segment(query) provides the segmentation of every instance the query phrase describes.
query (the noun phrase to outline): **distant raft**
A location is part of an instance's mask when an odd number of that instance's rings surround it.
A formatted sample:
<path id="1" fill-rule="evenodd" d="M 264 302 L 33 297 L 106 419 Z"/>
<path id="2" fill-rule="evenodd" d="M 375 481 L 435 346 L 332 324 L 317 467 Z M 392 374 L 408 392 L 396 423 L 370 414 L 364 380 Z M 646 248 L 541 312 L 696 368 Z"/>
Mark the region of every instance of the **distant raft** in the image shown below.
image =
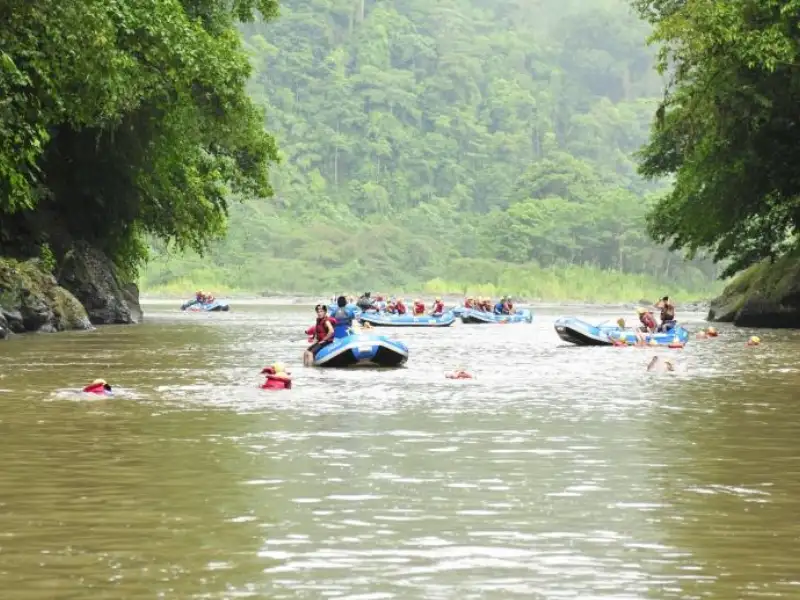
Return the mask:
<path id="1" fill-rule="evenodd" d="M 496 314 L 492 312 L 482 311 L 471 309 L 464 309 L 460 317 L 463 323 L 468 324 L 500 324 L 523 323 L 531 323 L 533 318 L 532 312 L 527 309 L 518 310 L 512 314 Z"/>
<path id="2" fill-rule="evenodd" d="M 217 300 L 215 300 L 209 303 L 198 302 L 197 300 L 193 299 L 182 304 L 181 310 L 193 312 L 208 312 L 229 311 L 229 306 L 227 303 Z"/>
<path id="3" fill-rule="evenodd" d="M 563 317 L 555 320 L 554 327 L 557 334 L 563 341 L 581 346 L 609 346 L 622 344 L 631 345 L 642 342 L 638 340 L 635 330 L 628 328 L 623 329 L 616 325 L 593 325 L 585 321 L 572 317 Z M 682 327 L 676 325 L 673 329 L 666 332 L 659 332 L 652 334 L 643 334 L 643 343 L 650 345 L 669 346 L 685 345 L 689 339 L 689 332 Z"/>
<path id="4" fill-rule="evenodd" d="M 409 355 L 409 350 L 403 343 L 383 336 L 364 334 L 353 334 L 348 336 L 336 339 L 319 350 L 314 357 L 312 365 L 316 367 L 344 368 L 353 367 L 399 367 L 407 362 Z"/>
<path id="5" fill-rule="evenodd" d="M 455 323 L 456 317 L 451 311 L 438 316 L 422 315 L 415 316 L 410 314 L 400 315 L 382 312 L 381 313 L 369 312 L 359 314 L 358 319 L 362 324 L 367 323 L 375 327 L 448 327 Z"/>

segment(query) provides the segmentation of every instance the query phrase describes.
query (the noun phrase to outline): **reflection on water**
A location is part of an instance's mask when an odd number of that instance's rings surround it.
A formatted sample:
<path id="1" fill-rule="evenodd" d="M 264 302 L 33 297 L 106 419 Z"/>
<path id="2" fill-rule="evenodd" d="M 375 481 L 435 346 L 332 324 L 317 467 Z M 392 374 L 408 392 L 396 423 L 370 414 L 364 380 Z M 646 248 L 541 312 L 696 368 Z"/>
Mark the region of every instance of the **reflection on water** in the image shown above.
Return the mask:
<path id="1" fill-rule="evenodd" d="M 750 332 L 724 328 L 718 340 L 692 341 L 683 351 L 564 347 L 551 329 L 556 310 L 538 311 L 533 326 L 455 326 L 446 330 L 387 331 L 408 342 L 412 355 L 406 369 L 379 372 L 311 370 L 300 365 L 311 309 L 267 306 L 236 307 L 228 314 L 180 314 L 161 306 L 150 309 L 147 325 L 17 339 L 0 345 L 0 454 L 0 591 L 14 599 L 89 598 L 513 598 L 800 598 L 800 455 L 798 451 L 800 338 L 789 332 L 765 332 L 761 348 L 743 346 Z M 260 367 L 273 360 L 286 361 L 295 373 L 295 389 L 271 393 L 257 389 Z M 119 390 L 113 399 L 88 399 L 73 392 L 95 377 L 105 377 Z M 647 374 L 644 367 L 655 352 L 677 356 L 682 372 L 666 375 Z M 459 365 L 475 373 L 475 381 L 446 380 L 443 373 Z M 621 315 L 582 309 L 596 321 Z"/>

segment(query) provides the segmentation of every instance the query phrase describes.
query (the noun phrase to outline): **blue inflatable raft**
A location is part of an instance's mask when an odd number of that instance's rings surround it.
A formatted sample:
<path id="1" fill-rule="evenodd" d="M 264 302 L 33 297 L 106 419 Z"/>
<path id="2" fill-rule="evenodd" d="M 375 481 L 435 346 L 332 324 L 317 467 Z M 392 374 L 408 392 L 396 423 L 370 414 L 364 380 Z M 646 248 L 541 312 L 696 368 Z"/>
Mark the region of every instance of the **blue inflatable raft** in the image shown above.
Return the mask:
<path id="1" fill-rule="evenodd" d="M 569 317 L 563 317 L 556 320 L 554 324 L 556 332 L 561 339 L 572 344 L 583 346 L 612 346 L 616 341 L 634 345 L 637 341 L 635 329 L 627 328 L 623 329 L 615 325 L 593 325 L 580 319 Z M 686 344 L 689 339 L 689 332 L 677 325 L 666 332 L 660 332 L 653 334 L 645 334 L 644 343 L 652 345 L 654 341 L 656 345 L 665 346 L 675 343 Z"/>
<path id="2" fill-rule="evenodd" d="M 409 352 L 407 347 L 401 342 L 382 336 L 363 334 L 355 334 L 336 339 L 330 344 L 320 349 L 314 357 L 312 365 L 318 367 L 346 368 L 359 366 L 384 367 L 398 367 L 402 365 L 408 360 Z"/>
<path id="3" fill-rule="evenodd" d="M 422 315 L 416 316 L 408 314 L 402 315 L 387 313 L 377 313 L 369 311 L 361 313 L 357 319 L 362 323 L 368 323 L 373 326 L 378 327 L 447 327 L 453 324 L 456 319 L 455 315 L 451 312 L 446 312 L 440 316 Z"/>
<path id="4" fill-rule="evenodd" d="M 203 303 L 193 299 L 183 303 L 180 310 L 199 311 L 229 311 L 229 304 L 216 300 L 210 303 Z"/>
<path id="5" fill-rule="evenodd" d="M 468 324 L 478 324 L 495 323 L 499 324 L 518 323 L 526 322 L 531 324 L 533 316 L 531 311 L 527 309 L 518 310 L 514 314 L 508 315 L 470 309 L 464 309 L 460 317 L 463 323 Z"/>

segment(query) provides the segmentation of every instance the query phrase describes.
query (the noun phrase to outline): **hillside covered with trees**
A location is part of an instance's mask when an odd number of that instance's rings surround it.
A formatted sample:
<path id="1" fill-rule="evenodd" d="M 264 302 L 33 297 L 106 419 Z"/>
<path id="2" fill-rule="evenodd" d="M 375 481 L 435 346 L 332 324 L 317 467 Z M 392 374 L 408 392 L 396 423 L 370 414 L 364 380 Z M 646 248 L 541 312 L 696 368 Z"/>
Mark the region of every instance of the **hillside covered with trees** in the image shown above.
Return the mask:
<path id="1" fill-rule="evenodd" d="M 272 0 L 3 0 L 0 4 L 0 338 L 26 331 L 52 331 L 94 323 L 126 323 L 136 321 L 138 291 L 131 284 L 147 256 L 151 240 L 201 251 L 224 233 L 229 201 L 235 197 L 268 197 L 271 193 L 268 165 L 277 159 L 276 144 L 264 128 L 263 112 L 245 91 L 252 71 L 237 26 L 256 17 L 268 19 L 277 13 L 277 3 Z"/>
<path id="2" fill-rule="evenodd" d="M 225 290 L 330 292 L 367 289 L 506 292 L 547 299 L 633 299 L 667 290 L 696 296 L 709 292 L 718 270 L 708 259 L 690 261 L 649 239 L 644 218 L 662 189 L 638 177 L 635 153 L 646 141 L 665 82 L 653 68 L 655 50 L 645 45 L 651 27 L 623 0 L 285 0 L 276 20 L 240 26 L 254 69 L 249 85 L 249 95 L 266 109 L 265 127 L 276 139 L 282 162 L 270 169 L 274 196 L 230 204 L 229 235 L 205 256 L 179 254 L 156 242 L 153 261 L 142 278 L 146 290 L 185 290 L 195 286 Z"/>

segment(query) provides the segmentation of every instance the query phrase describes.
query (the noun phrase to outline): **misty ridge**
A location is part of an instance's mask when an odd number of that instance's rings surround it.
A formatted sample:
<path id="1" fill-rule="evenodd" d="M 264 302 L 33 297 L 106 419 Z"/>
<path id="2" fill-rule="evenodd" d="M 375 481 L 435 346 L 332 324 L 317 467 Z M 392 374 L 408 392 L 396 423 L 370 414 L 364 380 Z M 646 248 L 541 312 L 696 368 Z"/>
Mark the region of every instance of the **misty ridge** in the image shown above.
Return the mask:
<path id="1" fill-rule="evenodd" d="M 625 0 L 397 0 L 290 0 L 282 3 L 278 19 L 239 26 L 253 67 L 247 92 L 264 109 L 266 129 L 276 138 L 282 161 L 269 170 L 275 196 L 231 204 L 228 236 L 205 257 L 175 254 L 154 241 L 154 259 L 141 278 L 145 291 L 175 291 L 198 285 L 219 290 L 324 292 L 367 289 L 507 293 L 542 299 L 633 300 L 669 289 L 683 297 L 708 295 L 717 289 L 718 267 L 702 256 L 690 261 L 649 239 L 644 216 L 670 182 L 646 183 L 637 173 L 636 153 L 646 141 L 667 79 L 654 70 L 656 48 L 646 46 L 651 29 Z"/>

